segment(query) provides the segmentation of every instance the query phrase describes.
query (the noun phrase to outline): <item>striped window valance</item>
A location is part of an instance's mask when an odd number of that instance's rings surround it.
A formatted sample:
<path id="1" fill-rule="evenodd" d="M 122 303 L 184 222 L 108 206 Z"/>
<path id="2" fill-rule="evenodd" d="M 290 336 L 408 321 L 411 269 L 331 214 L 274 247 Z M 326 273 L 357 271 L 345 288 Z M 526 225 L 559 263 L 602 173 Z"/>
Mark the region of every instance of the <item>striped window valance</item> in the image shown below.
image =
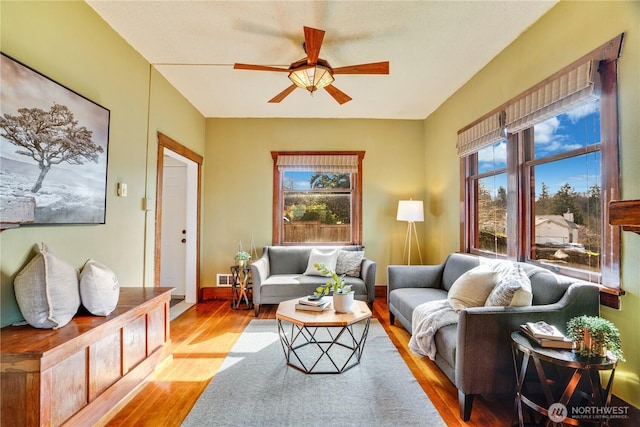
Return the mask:
<path id="1" fill-rule="evenodd" d="M 276 165 L 280 171 L 300 171 L 321 172 L 344 173 L 357 173 L 359 159 L 358 155 L 343 155 L 337 154 L 315 155 L 310 155 L 298 154 L 292 155 L 278 154 Z"/>
<path id="2" fill-rule="evenodd" d="M 504 111 L 499 111 L 485 118 L 463 130 L 458 133 L 457 147 L 458 155 L 462 157 L 466 156 L 483 148 L 493 144 L 504 138 L 502 131 L 504 127 L 505 118 Z"/>
<path id="3" fill-rule="evenodd" d="M 595 84 L 597 69 L 597 61 L 590 60 L 562 74 L 508 105 L 506 109 L 508 133 L 515 133 L 560 114 L 568 111 L 597 97 L 595 90 Z"/>
<path id="4" fill-rule="evenodd" d="M 596 88 L 598 60 L 589 60 L 579 64 L 540 84 L 511 101 L 477 122 L 459 131 L 456 147 L 460 157 L 466 156 L 492 144 L 505 137 L 507 133 L 516 133 L 533 126 L 557 115 L 561 114 L 597 98 Z"/>

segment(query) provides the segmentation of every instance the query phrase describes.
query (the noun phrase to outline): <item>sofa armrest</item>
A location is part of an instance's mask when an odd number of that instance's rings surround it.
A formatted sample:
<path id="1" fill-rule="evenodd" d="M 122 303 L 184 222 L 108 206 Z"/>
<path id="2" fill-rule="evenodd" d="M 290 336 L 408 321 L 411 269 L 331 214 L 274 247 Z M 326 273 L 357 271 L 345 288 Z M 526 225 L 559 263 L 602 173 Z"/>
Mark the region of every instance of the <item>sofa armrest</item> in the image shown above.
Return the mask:
<path id="1" fill-rule="evenodd" d="M 375 298 L 375 289 L 376 275 L 377 265 L 374 261 L 365 258 L 362 262 L 361 267 L 361 278 L 364 282 L 367 289 L 367 302 L 372 304 Z"/>
<path id="2" fill-rule="evenodd" d="M 521 307 L 475 307 L 462 310 L 459 317 L 456 356 L 455 383 L 459 390 L 466 394 L 476 394 L 489 393 L 493 390 L 500 389 L 501 383 L 515 379 L 511 350 L 510 334 L 526 322 L 543 320 L 558 327 L 561 331 L 565 332 L 567 320 L 579 315 L 599 315 L 599 291 L 597 286 L 579 283 L 570 286 L 563 297 L 555 304 Z"/>
<path id="3" fill-rule="evenodd" d="M 394 265 L 389 265 L 387 269 L 387 279 L 388 293 L 395 289 L 404 288 L 441 288 L 442 276 L 444 268 L 444 264 L 438 265 L 424 265 L 416 266 Z"/>
<path id="4" fill-rule="evenodd" d="M 250 265 L 252 277 L 251 275 L 253 290 L 253 303 L 260 305 L 260 287 L 263 282 L 269 277 L 270 273 L 268 253 L 266 252 L 257 260 Z"/>

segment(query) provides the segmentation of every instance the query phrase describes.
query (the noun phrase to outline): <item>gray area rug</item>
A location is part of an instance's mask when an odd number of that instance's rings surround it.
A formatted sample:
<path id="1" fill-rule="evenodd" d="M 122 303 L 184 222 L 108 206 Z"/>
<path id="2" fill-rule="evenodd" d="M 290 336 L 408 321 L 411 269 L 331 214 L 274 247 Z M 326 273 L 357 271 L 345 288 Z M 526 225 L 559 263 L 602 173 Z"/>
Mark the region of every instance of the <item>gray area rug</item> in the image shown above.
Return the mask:
<path id="1" fill-rule="evenodd" d="M 251 321 L 228 355 L 220 369 L 200 397 L 185 420 L 182 426 L 351 426 L 444 426 L 445 424 L 377 320 L 372 320 L 360 364 L 341 374 L 322 374 L 310 375 L 286 365 L 284 353 L 279 339 L 275 320 L 256 320 Z"/>

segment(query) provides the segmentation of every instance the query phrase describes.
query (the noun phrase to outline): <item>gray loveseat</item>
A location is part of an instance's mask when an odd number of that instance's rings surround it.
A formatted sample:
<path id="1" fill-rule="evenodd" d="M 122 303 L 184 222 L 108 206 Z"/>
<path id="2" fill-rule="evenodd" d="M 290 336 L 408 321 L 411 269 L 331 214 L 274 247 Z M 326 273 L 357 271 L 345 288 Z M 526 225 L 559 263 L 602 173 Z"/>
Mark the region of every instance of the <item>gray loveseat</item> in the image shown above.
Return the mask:
<path id="1" fill-rule="evenodd" d="M 572 278 L 555 274 L 547 270 L 524 263 L 516 263 L 521 265 L 531 282 L 533 298 L 532 306 L 516 307 L 472 307 L 463 309 L 459 312 L 458 323 L 442 327 L 435 335 L 436 354 L 434 361 L 457 388 L 461 418 L 466 421 L 470 419 L 473 397 L 478 394 L 492 396 L 514 392 L 515 377 L 512 356 L 510 334 L 525 322 L 544 320 L 565 332 L 567 320 L 578 315 L 599 315 L 599 291 L 597 286 Z M 388 266 L 388 304 L 391 325 L 397 319 L 408 332 L 412 333 L 412 313 L 417 306 L 428 301 L 446 299 L 448 292 L 458 277 L 480 264 L 482 259 L 472 255 L 455 253 L 450 255 L 443 264 L 430 266 Z"/>
<path id="2" fill-rule="evenodd" d="M 327 282 L 328 278 L 320 276 L 304 274 L 308 266 L 310 256 L 313 246 L 265 246 L 262 257 L 251 264 L 251 268 L 253 288 L 253 301 L 256 318 L 259 313 L 260 304 L 276 304 L 286 300 L 312 294 L 317 287 Z M 365 301 L 371 306 L 375 296 L 375 285 L 376 263 L 364 257 L 360 265 L 359 277 L 345 276 L 345 281 L 352 286 L 355 299 Z M 362 251 L 363 247 L 356 245 L 351 246 L 324 246 L 314 247 L 321 252 L 328 252 L 333 250 Z"/>

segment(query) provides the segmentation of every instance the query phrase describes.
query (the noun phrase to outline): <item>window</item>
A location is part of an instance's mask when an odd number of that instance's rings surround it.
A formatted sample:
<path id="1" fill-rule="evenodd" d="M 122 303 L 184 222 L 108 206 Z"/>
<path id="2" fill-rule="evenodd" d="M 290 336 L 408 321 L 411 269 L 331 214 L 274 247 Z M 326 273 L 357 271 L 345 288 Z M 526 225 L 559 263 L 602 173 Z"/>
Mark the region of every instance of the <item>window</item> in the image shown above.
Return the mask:
<path id="1" fill-rule="evenodd" d="M 620 230 L 608 224 L 608 202 L 618 199 L 619 186 L 617 102 L 617 63 L 622 39 L 621 35 L 460 131 L 458 135 L 458 151 L 461 158 L 461 197 L 464 207 L 461 217 L 461 243 L 463 251 L 492 257 L 513 259 L 537 264 L 543 267 L 619 290 Z"/>
<path id="2" fill-rule="evenodd" d="M 553 117 L 533 127 L 533 147 L 525 147 L 526 165 L 533 192 L 533 202 L 526 209 L 532 213 L 532 243 L 529 258 L 547 264 L 557 265 L 600 275 L 601 231 L 602 211 L 600 203 L 601 183 L 600 104 L 598 98 L 567 112 Z"/>
<path id="3" fill-rule="evenodd" d="M 479 250 L 502 255 L 507 255 L 507 207 L 506 140 L 502 139 L 494 144 L 478 151 L 475 171 L 469 178 L 472 185 L 474 198 L 477 202 L 477 208 L 475 214 L 477 229 L 473 246 Z"/>
<path id="4" fill-rule="evenodd" d="M 295 244 L 361 244 L 361 184 L 363 152 L 272 152 L 274 163 L 274 197 L 273 242 L 280 245 Z"/>

